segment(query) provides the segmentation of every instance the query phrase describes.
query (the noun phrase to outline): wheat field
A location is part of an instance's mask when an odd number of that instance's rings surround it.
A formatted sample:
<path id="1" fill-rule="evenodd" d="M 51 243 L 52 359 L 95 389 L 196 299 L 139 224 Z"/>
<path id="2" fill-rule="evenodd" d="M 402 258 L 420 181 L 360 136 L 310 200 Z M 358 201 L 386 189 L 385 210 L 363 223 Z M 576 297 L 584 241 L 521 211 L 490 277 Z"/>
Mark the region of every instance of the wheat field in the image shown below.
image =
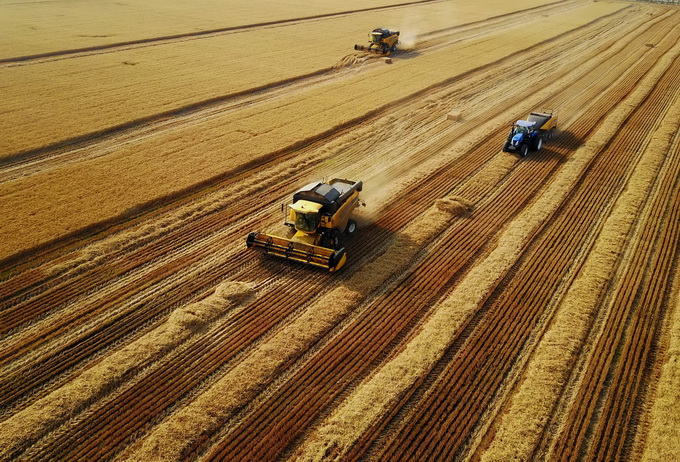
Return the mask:
<path id="1" fill-rule="evenodd" d="M 0 89 L 0 213 L 0 460 L 232 460 L 236 461 L 463 460 L 505 461 L 582 460 L 666 461 L 680 459 L 680 309 L 680 8 L 651 2 L 573 0 L 516 2 L 447 0 L 299 1 L 91 2 L 0 0 Z M 244 237 L 251 231 L 282 233 L 281 207 L 301 185 L 333 176 L 363 181 L 366 207 L 356 211 L 359 233 L 344 239 L 348 262 L 333 274 L 247 250 Z M 559 111 L 556 137 L 525 157 L 501 151 L 511 123 L 547 107 Z M 400 31 L 400 43 L 389 59 L 352 49 L 376 26 Z"/>

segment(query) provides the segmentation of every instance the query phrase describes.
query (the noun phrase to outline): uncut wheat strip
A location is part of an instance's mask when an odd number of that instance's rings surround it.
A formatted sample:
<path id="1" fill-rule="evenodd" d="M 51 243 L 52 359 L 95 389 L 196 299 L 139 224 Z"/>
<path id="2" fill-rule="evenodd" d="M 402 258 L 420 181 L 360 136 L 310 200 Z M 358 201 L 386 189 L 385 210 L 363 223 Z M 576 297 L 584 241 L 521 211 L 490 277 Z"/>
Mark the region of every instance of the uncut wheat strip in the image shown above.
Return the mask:
<path id="1" fill-rule="evenodd" d="M 190 2 L 169 3 L 162 0 L 146 0 L 128 4 L 113 2 L 84 3 L 80 4 L 47 2 L 39 4 L 28 2 L 2 3 L 1 7 L 0 28 L 5 32 L 6 38 L 0 45 L 0 57 L 5 58 L 20 55 L 30 55 L 137 40 L 141 40 L 171 35 L 208 31 L 220 28 L 246 27 L 263 23 L 298 20 L 305 17 L 350 12 L 367 8 L 366 2 L 362 0 L 351 0 L 340 3 L 331 0 L 297 3 L 276 3 L 248 0 L 232 0 L 226 3 L 220 0 L 201 0 Z M 387 7 L 411 2 L 407 0 L 378 0 L 370 6 Z"/>
<path id="2" fill-rule="evenodd" d="M 392 403 L 435 363 L 448 346 L 452 336 L 474 311 L 498 278 L 514 261 L 525 241 L 536 227 L 553 212 L 581 175 L 590 161 L 606 144 L 636 106 L 649 92 L 658 78 L 670 63 L 666 62 L 666 67 L 660 66 L 646 77 L 645 82 L 630 95 L 610 114 L 594 136 L 568 160 L 540 198 L 514 220 L 500 238 L 497 247 L 486 260 L 474 267 L 447 299 L 440 304 L 437 310 L 423 327 L 421 332 L 406 347 L 403 352 L 377 371 L 375 375 L 355 390 L 305 441 L 295 457 L 304 460 L 324 460 L 327 449 L 331 447 L 339 459 L 353 445 L 370 426 L 375 418 L 388 412 Z"/>
<path id="3" fill-rule="evenodd" d="M 238 116 L 217 119 L 200 130 L 196 127 L 188 132 L 179 130 L 172 139 L 159 140 L 111 155 L 85 162 L 77 168 L 65 165 L 58 174 L 38 175 L 0 185 L 0 191 L 13 192 L 1 204 L 7 207 L 5 224 L 0 233 L 11 234 L 15 244 L 12 248 L 0 245 L 0 255 L 15 252 L 61 234 L 121 213 L 134 204 L 143 203 L 152 197 L 163 197 L 229 169 L 236 162 L 259 158 L 277 148 L 288 146 L 319 132 L 332 129 L 357 117 L 363 117 L 372 110 L 443 81 L 442 75 L 449 77 L 505 57 L 525 48 L 563 34 L 619 9 L 621 5 L 604 7 L 599 2 L 562 16 L 549 28 L 524 27 L 500 34 L 497 47 L 488 47 L 488 43 L 464 46 L 460 45 L 421 56 L 416 60 L 403 60 L 389 68 L 392 77 L 386 81 L 384 91 L 375 92 L 375 79 L 383 76 L 376 71 L 363 73 L 353 85 L 341 84 L 311 91 L 293 101 L 279 101 L 267 110 L 245 111 Z M 59 222 L 44 218 L 49 211 L 49 217 L 60 216 Z M 91 184 L 101 184 L 101 190 L 92 191 Z M 451 66 L 451 55 L 456 55 L 456 67 Z M 87 193 L 81 190 L 88 184 Z M 118 173 L 111 179 L 111 171 Z M 11 232 L 18 227 L 22 232 Z M 28 213 L 17 214 L 21 209 Z M 84 196 L 87 200 L 75 200 Z M 109 200 L 103 201 L 104 193 Z M 449 68 L 448 74 L 441 71 Z"/>
<path id="4" fill-rule="evenodd" d="M 200 435 L 212 432 L 235 411 L 254 397 L 258 390 L 274 377 L 277 372 L 286 362 L 302 353 L 321 337 L 358 304 L 367 294 L 376 289 L 392 275 L 406 268 L 424 246 L 445 229 L 453 218 L 469 210 L 469 204 L 458 198 L 439 199 L 436 204 L 410 223 L 395 239 L 383 255 L 357 271 L 341 286 L 336 288 L 313 303 L 298 318 L 256 349 L 251 354 L 191 403 L 170 416 L 151 433 L 124 453 L 123 457 L 130 460 L 175 460 L 182 454 L 182 450 L 196 440 Z"/>
<path id="5" fill-rule="evenodd" d="M 64 386 L 54 391 L 27 408 L 0 423 L 0 458 L 10 458 L 14 454 L 24 449 L 91 403 L 99 399 L 113 389 L 118 383 L 157 360 L 194 335 L 207 329 L 210 325 L 253 294 L 253 288 L 248 284 L 228 281 L 217 287 L 214 294 L 201 301 L 186 306 L 174 311 L 165 323 L 122 349 L 111 354 Z"/>
<path id="6" fill-rule="evenodd" d="M 200 40 L 186 40 L 68 59 L 43 62 L 33 65 L 0 66 L 0 79 L 5 81 L 3 102 L 7 111 L 0 114 L 0 126 L 14 126 L 0 141 L 0 151 L 3 155 L 33 149 L 40 146 L 118 125 L 221 96 L 227 87 L 233 93 L 274 84 L 290 78 L 332 68 L 338 58 L 352 51 L 346 37 L 364 38 L 380 17 L 382 24 L 394 26 L 406 16 L 425 15 L 432 29 L 440 29 L 452 23 L 462 24 L 468 20 L 475 21 L 539 4 L 538 0 L 521 0 L 511 3 L 500 0 L 490 0 L 491 5 L 471 6 L 458 0 L 454 2 L 435 2 L 393 11 L 370 12 L 356 17 L 341 17 L 214 36 Z M 317 40 L 301 39 L 301 37 L 323 37 L 322 51 Z M 77 118 L 63 117 L 64 114 L 78 114 Z M 461 14 L 451 14 L 454 8 L 461 10 Z"/>
<path id="7" fill-rule="evenodd" d="M 157 136 L 165 130 L 172 130 L 178 122 L 190 125 L 193 121 L 216 117 L 225 112 L 237 110 L 241 106 L 257 104 L 287 94 L 321 85 L 332 80 L 337 82 L 343 74 L 346 78 L 357 72 L 356 66 L 360 66 L 365 71 L 370 65 L 375 66 L 383 65 L 376 55 L 360 56 L 353 54 L 343 59 L 335 68 L 333 72 L 324 72 L 318 75 L 297 78 L 291 82 L 284 83 L 253 92 L 244 96 L 231 98 L 226 101 L 209 105 L 202 109 L 150 122 L 111 136 L 117 143 L 108 143 L 104 146 L 101 138 L 91 142 L 83 141 L 83 146 L 72 149 L 54 149 L 32 156 L 29 160 L 6 166 L 0 172 L 0 183 L 13 179 L 47 171 L 80 161 L 109 154 L 122 143 L 145 137 Z M 530 18 L 520 13 L 514 13 L 507 15 L 501 15 L 499 21 L 507 24 L 501 28 L 487 22 L 474 22 L 464 28 L 465 32 L 457 32 L 461 37 L 460 41 L 468 41 L 481 35 L 487 35 L 511 26 L 515 26 L 520 22 L 527 22 Z M 544 14 L 549 11 L 553 14 L 582 6 L 579 1 L 564 2 L 530 9 L 531 20 Z M 420 44 L 418 48 L 419 54 L 428 51 L 433 47 Z M 450 38 L 438 47 L 446 46 L 451 42 Z M 445 36 L 452 33 L 448 31 L 439 33 Z M 476 30 L 476 34 L 470 35 L 468 30 Z M 102 148 L 96 149 L 91 146 L 95 143 Z M 459 30 L 462 26 L 454 26 L 453 29 Z M 404 38 L 402 48 L 407 43 Z M 628 22 L 622 18 L 621 23 Z"/>
<path id="8" fill-rule="evenodd" d="M 645 429 L 645 437 L 639 458 L 644 462 L 650 462 L 654 461 L 663 462 L 677 459 L 680 454 L 680 389 L 678 385 L 680 381 L 680 265 L 676 265 L 674 287 L 670 301 L 663 343 L 667 345 L 665 353 L 659 363 L 661 367 L 661 375 L 650 400 L 651 404 L 645 419 L 648 423 Z M 680 149 L 676 138 L 675 150 Z"/>
<path id="9" fill-rule="evenodd" d="M 676 105 L 666 116 L 660 128 L 655 132 L 623 194 L 618 200 L 601 233 L 578 275 L 558 307 L 550 326 L 537 346 L 521 379 L 521 384 L 511 397 L 510 405 L 500 418 L 500 423 L 488 448 L 480 457 L 484 461 L 507 460 L 529 460 L 561 393 L 574 360 L 584 341 L 592 318 L 600 307 L 599 301 L 617 269 L 617 265 L 629 244 L 637 241 L 628 237 L 638 218 L 638 212 L 648 199 L 658 173 L 664 162 L 670 141 L 680 126 L 680 105 Z"/>

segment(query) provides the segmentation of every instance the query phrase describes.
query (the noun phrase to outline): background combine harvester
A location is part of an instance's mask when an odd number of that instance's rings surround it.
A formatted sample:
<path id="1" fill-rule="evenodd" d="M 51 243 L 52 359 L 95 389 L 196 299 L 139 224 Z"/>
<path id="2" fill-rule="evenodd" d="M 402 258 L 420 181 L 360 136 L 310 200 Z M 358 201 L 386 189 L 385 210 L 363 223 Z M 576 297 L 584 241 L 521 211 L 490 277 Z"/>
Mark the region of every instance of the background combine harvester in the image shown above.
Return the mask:
<path id="1" fill-rule="evenodd" d="M 367 51 L 381 54 L 387 57 L 391 52 L 396 51 L 396 45 L 400 42 L 398 42 L 400 31 L 391 31 L 385 28 L 377 28 L 369 33 L 369 45 L 367 46 L 356 44 L 354 45 L 354 49 L 358 51 Z"/>
<path id="2" fill-rule="evenodd" d="M 529 150 L 536 151 L 540 150 L 545 140 L 549 140 L 553 138 L 557 125 L 557 111 L 551 110 L 545 110 L 541 112 L 532 112 L 526 120 L 519 120 L 511 126 L 511 130 L 503 147 L 503 152 L 519 152 L 523 158 L 528 154 Z"/>
<path id="3" fill-rule="evenodd" d="M 358 198 L 363 186 L 361 181 L 352 181 L 344 179 L 334 179 L 329 182 L 317 182 L 309 184 L 296 192 L 293 197 L 293 203 L 288 205 L 288 216 L 284 224 L 289 227 L 287 238 L 257 232 L 249 233 L 246 242 L 249 248 L 257 249 L 276 256 L 335 271 L 341 268 L 346 260 L 345 250 L 342 246 L 342 234 L 350 235 L 356 232 L 357 222 L 350 218 L 355 208 L 366 204 Z"/>

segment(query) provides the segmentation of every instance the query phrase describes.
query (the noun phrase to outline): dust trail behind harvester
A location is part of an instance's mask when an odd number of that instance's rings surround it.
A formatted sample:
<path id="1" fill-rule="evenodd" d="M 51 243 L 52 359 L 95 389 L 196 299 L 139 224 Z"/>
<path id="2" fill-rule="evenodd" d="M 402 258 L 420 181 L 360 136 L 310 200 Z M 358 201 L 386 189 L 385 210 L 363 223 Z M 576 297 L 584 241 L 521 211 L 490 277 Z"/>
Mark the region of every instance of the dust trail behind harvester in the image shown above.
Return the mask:
<path id="1" fill-rule="evenodd" d="M 404 10 L 407 11 L 397 29 L 401 31 L 398 49 L 407 50 L 414 50 L 418 44 L 423 41 L 423 37 L 436 32 L 435 28 L 432 24 L 428 15 L 422 13 L 409 10 Z M 456 13 L 453 9 L 453 4 L 447 15 L 451 25 L 456 24 Z M 437 15 L 441 15 L 440 11 Z"/>

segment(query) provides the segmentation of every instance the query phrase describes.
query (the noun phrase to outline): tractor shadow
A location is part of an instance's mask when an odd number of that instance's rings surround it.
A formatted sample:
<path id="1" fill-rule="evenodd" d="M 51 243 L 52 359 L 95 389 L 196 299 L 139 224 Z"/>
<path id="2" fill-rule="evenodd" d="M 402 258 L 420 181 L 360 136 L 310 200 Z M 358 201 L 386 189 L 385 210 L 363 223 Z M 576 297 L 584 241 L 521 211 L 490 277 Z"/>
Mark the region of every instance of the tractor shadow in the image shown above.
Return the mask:
<path id="1" fill-rule="evenodd" d="M 553 139 L 544 143 L 540 151 L 530 151 L 526 157 L 521 157 L 519 153 L 511 152 L 505 154 L 514 156 L 519 160 L 526 162 L 554 162 L 563 163 L 567 161 L 575 151 L 586 142 L 569 131 L 558 131 Z M 507 138 L 503 138 L 498 141 L 501 146 L 505 142 Z"/>
<path id="2" fill-rule="evenodd" d="M 525 162 L 540 163 L 552 162 L 563 163 L 568 159 L 568 156 L 563 149 L 552 147 L 548 145 L 544 145 L 539 152 L 530 152 L 524 159 L 518 154 L 510 154 L 515 155 L 521 160 Z"/>

